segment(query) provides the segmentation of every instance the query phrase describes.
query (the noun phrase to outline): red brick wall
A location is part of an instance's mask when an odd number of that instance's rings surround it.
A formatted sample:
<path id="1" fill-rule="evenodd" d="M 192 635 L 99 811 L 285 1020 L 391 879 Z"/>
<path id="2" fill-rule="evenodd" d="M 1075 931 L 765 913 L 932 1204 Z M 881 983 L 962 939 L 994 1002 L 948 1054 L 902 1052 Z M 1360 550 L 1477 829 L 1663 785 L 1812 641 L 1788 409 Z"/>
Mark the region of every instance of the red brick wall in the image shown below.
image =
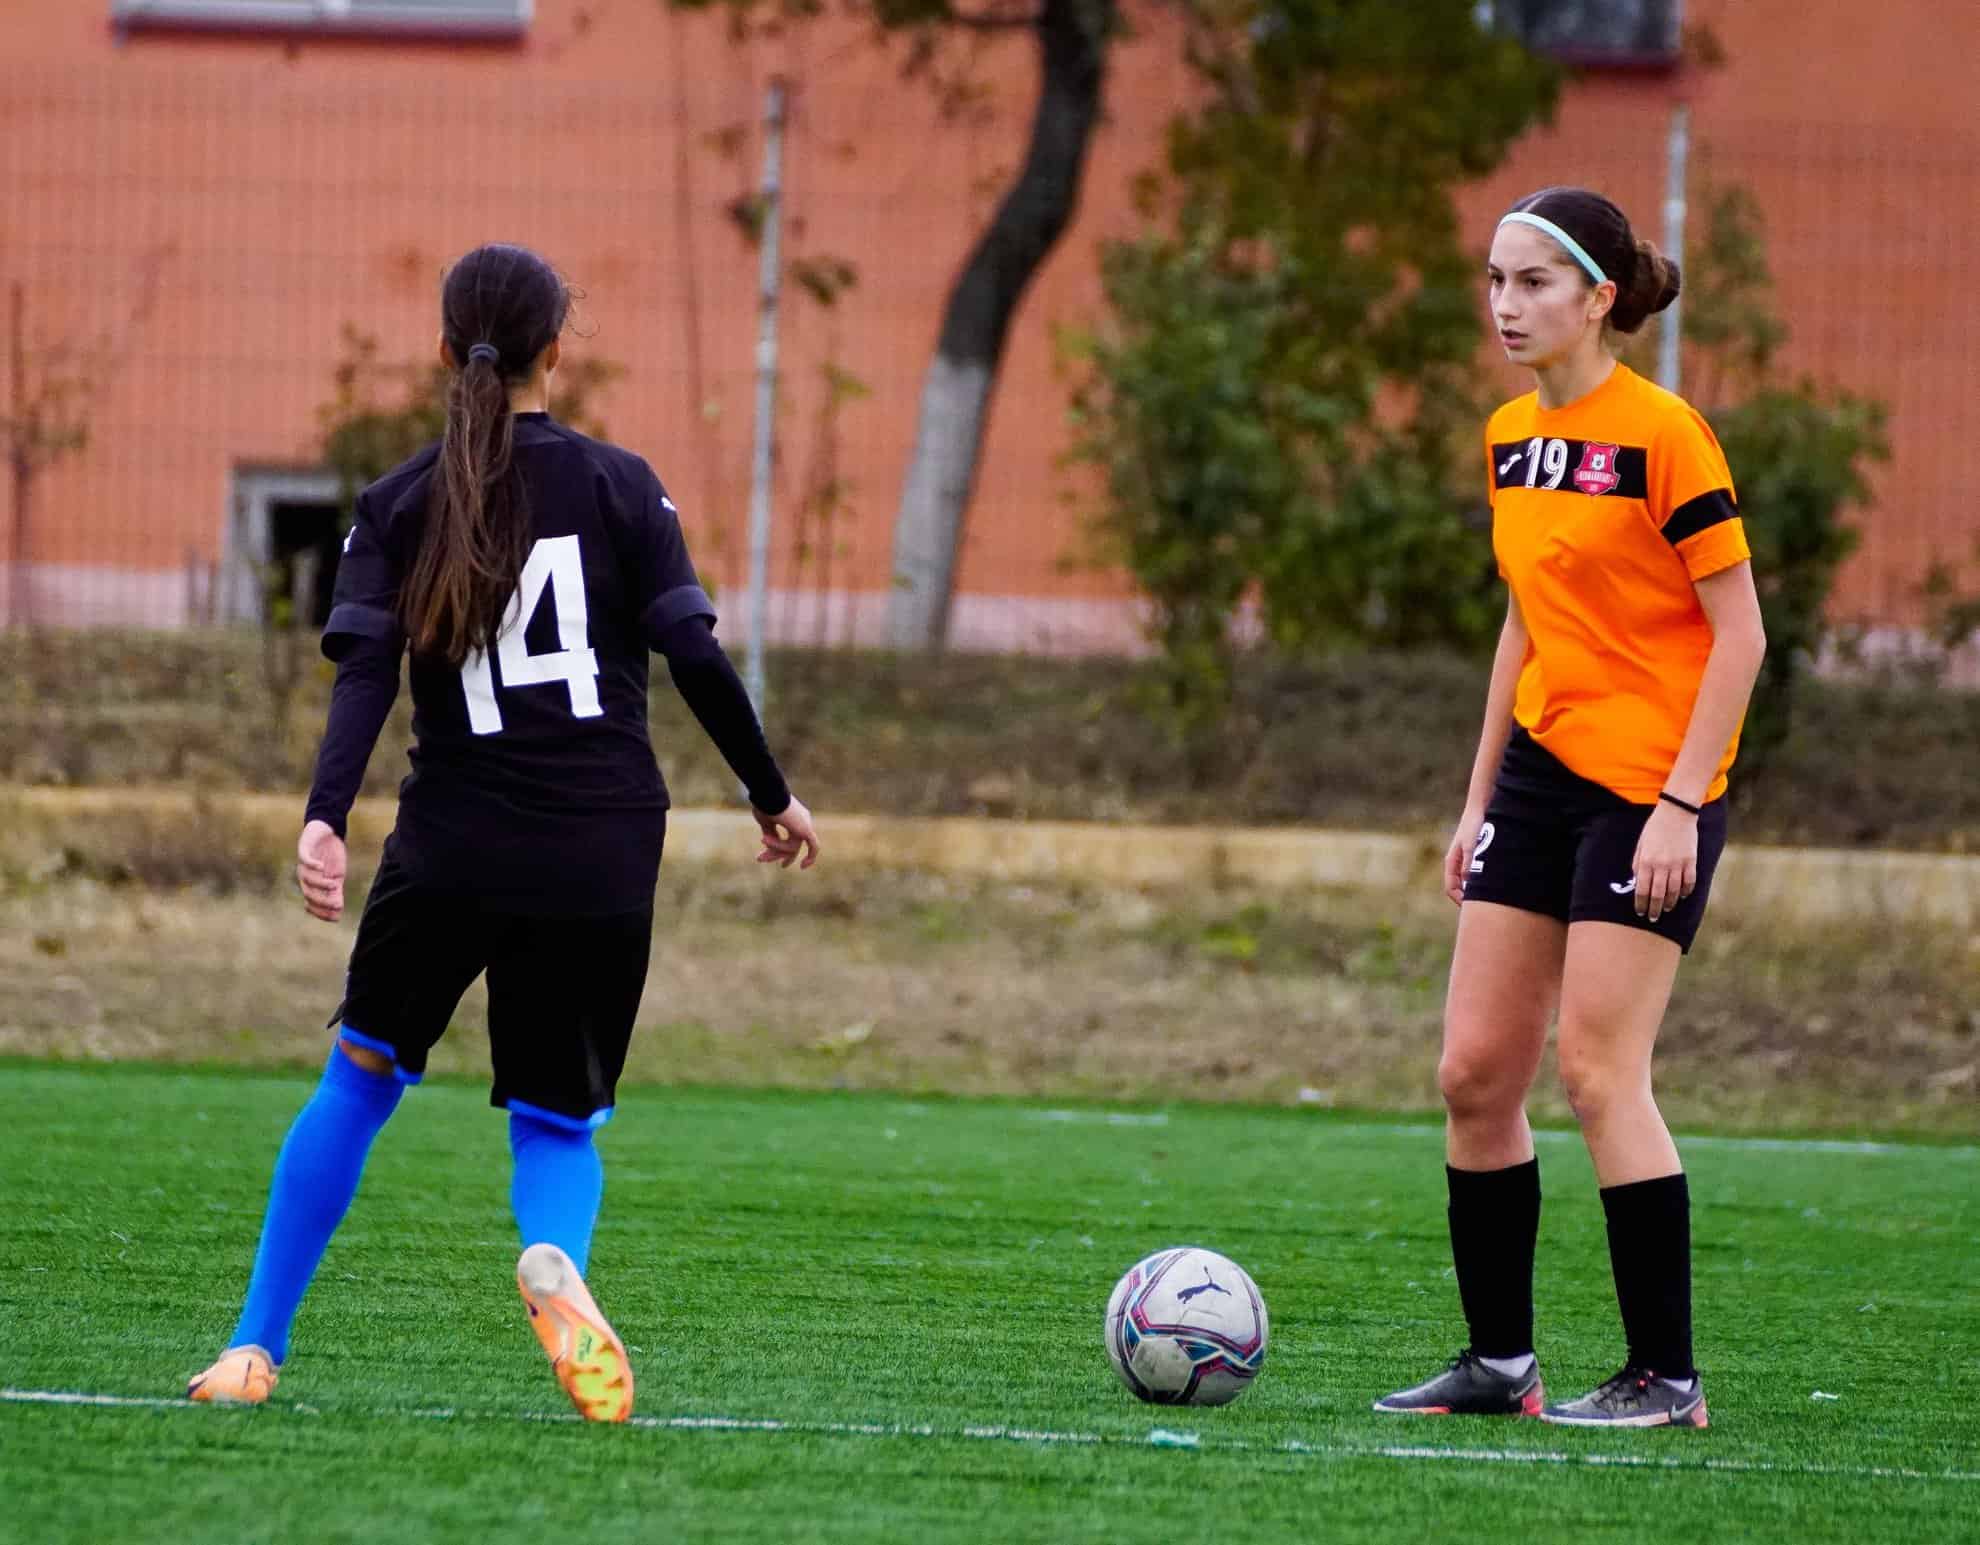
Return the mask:
<path id="1" fill-rule="evenodd" d="M 749 442 L 756 261 L 721 210 L 756 180 L 763 87 L 774 70 L 798 82 L 788 166 L 793 252 L 850 257 L 861 282 L 836 311 L 788 306 L 776 585 L 861 593 L 884 608 L 891 523 L 924 370 L 948 284 L 1021 148 L 1035 72 L 1022 39 L 980 49 L 974 70 L 989 92 L 983 120 L 947 120 L 862 29 L 834 24 L 737 47 L 716 18 L 677 19 L 652 0 L 543 0 L 524 43 L 464 49 L 402 43 L 112 34 L 103 0 L 59 6 L 11 2 L 4 18 L 10 60 L 0 101 L 0 280 L 24 285 L 31 341 L 114 333 L 120 361 L 96 410 L 92 445 L 39 482 L 28 557 L 73 589 L 97 566 L 156 577 L 145 611 L 167 621 L 187 568 L 219 559 L 234 466 L 306 462 L 344 324 L 376 332 L 393 358 L 430 349 L 437 277 L 447 257 L 484 238 L 536 244 L 588 289 L 586 349 L 629 367 L 602 407 L 614 436 L 649 455 L 676 493 L 705 568 L 723 584 L 738 580 Z M 1967 62 L 1980 55 L 1980 8 L 1901 0 L 1825 19 L 1788 0 L 1692 0 L 1732 57 L 1702 79 L 1604 78 L 1574 87 L 1554 130 L 1532 136 L 1493 184 L 1466 197 L 1478 243 L 1509 196 L 1541 181 L 1588 180 L 1610 189 L 1654 235 L 1662 196 L 1664 132 L 1674 91 L 1690 93 L 1700 165 L 1751 183 L 1768 212 L 1792 341 L 1788 366 L 1889 399 L 1897 448 L 1837 604 L 1842 615 L 1909 620 L 1911 587 L 1931 556 L 1960 557 L 1980 530 L 1968 493 L 1980 477 L 1980 414 L 1972 388 L 1980 225 L 1969 190 L 1980 159 Z M 1122 596 L 1119 580 L 1062 564 L 1077 542 L 1052 329 L 1089 318 L 1097 301 L 1095 242 L 1132 228 L 1126 180 L 1159 158 L 1161 127 L 1186 83 L 1156 20 L 1117 59 L 1081 218 L 1027 299 L 1003 373 L 960 577 L 965 593 L 1041 608 L 1027 641 L 1078 645 L 1082 602 Z M 793 544 L 802 490 L 831 475 L 852 490 L 834 532 L 801 560 Z M 820 439 L 820 368 L 829 356 L 873 388 L 844 412 L 836 445 Z M 148 265 L 158 277 L 150 316 L 127 327 Z M 730 127 L 744 131 L 733 155 L 709 142 Z"/>

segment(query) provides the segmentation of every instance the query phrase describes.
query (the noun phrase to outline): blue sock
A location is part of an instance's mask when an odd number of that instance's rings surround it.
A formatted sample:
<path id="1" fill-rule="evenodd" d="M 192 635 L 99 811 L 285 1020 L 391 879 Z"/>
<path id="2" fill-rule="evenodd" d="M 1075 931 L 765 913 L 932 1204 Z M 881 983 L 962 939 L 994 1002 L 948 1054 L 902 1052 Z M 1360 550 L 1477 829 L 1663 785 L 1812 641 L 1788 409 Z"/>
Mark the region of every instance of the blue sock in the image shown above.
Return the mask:
<path id="1" fill-rule="evenodd" d="M 285 1359 L 291 1323 L 327 1245 L 353 1199 L 371 1144 L 400 1101 L 404 1086 L 394 1075 L 366 1072 L 334 1045 L 320 1083 L 293 1123 L 276 1162 L 263 1229 L 244 1308 L 229 1345 L 258 1344 L 279 1364 Z"/>
<path id="2" fill-rule="evenodd" d="M 547 1241 L 563 1249 L 582 1274 L 586 1271 L 592 1235 L 602 1198 L 604 1171 L 589 1128 L 573 1129 L 512 1110 L 510 1118 L 510 1141 L 514 1158 L 512 1205 L 524 1247 Z"/>

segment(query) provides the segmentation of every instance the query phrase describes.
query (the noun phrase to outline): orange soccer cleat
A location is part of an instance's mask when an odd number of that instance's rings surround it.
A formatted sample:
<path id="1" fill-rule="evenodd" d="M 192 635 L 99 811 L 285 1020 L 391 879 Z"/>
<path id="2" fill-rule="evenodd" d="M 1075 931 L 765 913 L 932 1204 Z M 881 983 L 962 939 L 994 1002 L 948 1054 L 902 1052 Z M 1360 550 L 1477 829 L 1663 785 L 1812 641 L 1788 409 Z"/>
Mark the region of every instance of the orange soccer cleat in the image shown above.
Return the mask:
<path id="1" fill-rule="evenodd" d="M 623 1342 L 599 1309 L 570 1256 L 553 1244 L 537 1243 L 524 1250 L 517 1266 L 518 1286 L 538 1338 L 549 1357 L 559 1383 L 582 1416 L 591 1421 L 623 1421 L 630 1415 L 633 1401 L 633 1375 Z"/>
<path id="2" fill-rule="evenodd" d="M 213 1365 L 188 1381 L 187 1396 L 195 1402 L 259 1405 L 267 1400 L 278 1383 L 279 1373 L 270 1354 L 259 1345 L 244 1345 L 227 1349 Z"/>

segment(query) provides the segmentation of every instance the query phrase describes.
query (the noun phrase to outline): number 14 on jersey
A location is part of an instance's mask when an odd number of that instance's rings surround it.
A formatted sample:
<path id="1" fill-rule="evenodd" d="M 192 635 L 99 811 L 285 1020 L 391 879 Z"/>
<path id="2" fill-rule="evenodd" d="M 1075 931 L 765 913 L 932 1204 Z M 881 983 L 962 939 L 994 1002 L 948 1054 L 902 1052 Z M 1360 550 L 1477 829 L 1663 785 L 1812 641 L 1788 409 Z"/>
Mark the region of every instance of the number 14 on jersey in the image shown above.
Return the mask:
<path id="1" fill-rule="evenodd" d="M 588 614 L 579 537 L 568 535 L 541 539 L 531 548 L 496 642 L 492 663 L 488 651 L 473 651 L 461 668 L 470 727 L 477 736 L 498 733 L 505 727 L 497 699 L 496 666 L 503 690 L 560 682 L 567 685 L 573 717 L 598 717 L 603 713 L 597 687 L 598 666 L 595 651 L 588 646 Z M 524 634 L 548 587 L 555 609 L 560 649 L 540 654 L 530 654 Z"/>

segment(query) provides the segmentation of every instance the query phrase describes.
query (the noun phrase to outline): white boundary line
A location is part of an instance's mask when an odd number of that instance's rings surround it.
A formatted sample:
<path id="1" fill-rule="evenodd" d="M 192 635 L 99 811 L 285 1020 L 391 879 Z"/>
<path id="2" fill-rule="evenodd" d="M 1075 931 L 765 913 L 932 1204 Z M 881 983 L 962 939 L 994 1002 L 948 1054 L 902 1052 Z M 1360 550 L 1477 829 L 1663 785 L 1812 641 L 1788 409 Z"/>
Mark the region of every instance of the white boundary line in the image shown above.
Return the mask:
<path id="1" fill-rule="evenodd" d="M 1980 1146 L 1838 1139 L 1749 1137 L 1672 1133 L 1680 1148 L 1705 1148 L 1755 1152 L 1793 1152 L 1850 1156 L 1930 1156 L 1971 1161 L 1980 1157 Z M 1022 1119 L 1055 1124 L 1085 1124 L 1121 1127 L 1161 1127 L 1171 1124 L 1171 1110 L 1136 1112 L 1076 1108 L 1024 1110 Z M 1411 1138 L 1443 1137 L 1443 1126 L 1430 1123 L 1329 1122 L 1328 1131 L 1349 1136 L 1389 1136 Z M 1578 1132 L 1553 1129 L 1536 1129 L 1533 1135 L 1537 1142 L 1580 1143 Z M 1182 1116 L 1216 1110 L 1214 1106 L 1193 1107 Z"/>
<path id="2" fill-rule="evenodd" d="M 657 1431 L 1006 1442 L 1092 1447 L 1210 1450 L 1341 1460 L 1429 1461 L 1727 1473 L 1868 1480 L 1980 1483 L 1980 1470 L 1922 1470 L 1906 1467 L 1833 1465 L 1673 1455 L 1478 1448 L 1433 1445 L 1316 1443 L 1295 1439 L 1274 1443 L 1154 1429 L 1146 1437 L 1059 1431 L 995 1425 L 948 1429 L 925 1425 L 844 1423 L 762 1418 L 686 1415 L 669 1417 L 631 1417 L 626 1426 Z M 195 1403 L 185 1398 L 124 1396 L 0 1387 L 0 1403 L 154 1410 L 194 1408 Z M 577 1415 L 461 1411 L 449 1408 L 359 1408 L 355 1413 L 371 1419 L 576 1423 Z M 277 1408 L 285 1414 L 316 1416 L 326 1413 L 305 1404 Z"/>

